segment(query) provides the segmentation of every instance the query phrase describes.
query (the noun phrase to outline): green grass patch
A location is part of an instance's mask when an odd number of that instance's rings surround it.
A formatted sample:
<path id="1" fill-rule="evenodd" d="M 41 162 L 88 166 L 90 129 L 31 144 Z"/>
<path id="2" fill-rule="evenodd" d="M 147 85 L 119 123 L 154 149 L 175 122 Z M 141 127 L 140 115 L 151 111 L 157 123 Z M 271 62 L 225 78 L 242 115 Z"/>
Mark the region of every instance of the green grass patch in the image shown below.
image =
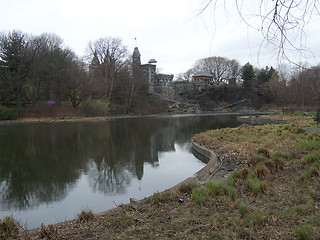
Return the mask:
<path id="1" fill-rule="evenodd" d="M 303 140 L 297 143 L 297 145 L 298 147 L 309 150 L 318 150 L 320 147 L 320 141 L 314 140 Z"/>
<path id="2" fill-rule="evenodd" d="M 179 195 L 177 191 L 166 191 L 161 193 L 157 192 L 155 193 L 150 197 L 146 199 L 147 202 L 158 205 L 161 203 L 173 202 L 177 202 L 179 199 Z"/>
<path id="3" fill-rule="evenodd" d="M 254 213 L 252 213 L 249 215 L 248 216 L 248 220 L 251 225 L 256 225 L 260 226 L 264 224 L 267 218 L 268 217 L 264 214 L 258 211 Z"/>
<path id="4" fill-rule="evenodd" d="M 191 183 L 187 183 L 181 184 L 181 185 L 178 189 L 178 190 L 180 193 L 184 193 L 189 195 L 189 194 L 191 195 L 192 194 L 192 190 L 197 187 L 199 187 L 199 184 L 195 182 L 189 182 Z"/>
<path id="5" fill-rule="evenodd" d="M 320 160 L 320 152 L 318 151 L 313 151 L 313 152 L 308 154 L 304 157 L 304 161 L 308 163 L 312 163 L 316 161 Z"/>
<path id="6" fill-rule="evenodd" d="M 300 226 L 295 230 L 295 234 L 298 239 L 301 240 L 308 240 L 313 238 L 314 234 L 314 233 L 311 227 L 307 225 L 302 225 Z"/>
<path id="7" fill-rule="evenodd" d="M 206 191 L 204 187 L 197 187 L 192 190 L 192 197 L 195 202 L 200 203 L 204 202 L 206 199 Z"/>
<path id="8" fill-rule="evenodd" d="M 309 223 L 318 227 L 320 227 L 320 216 L 316 217 L 318 216 L 311 216 L 308 222 Z"/>
<path id="9" fill-rule="evenodd" d="M 235 184 L 236 180 L 240 178 L 241 176 L 241 174 L 239 170 L 236 170 L 231 173 L 233 174 L 228 175 L 227 180 L 227 184 L 230 186 L 235 186 Z"/>
<path id="10" fill-rule="evenodd" d="M 261 162 L 267 161 L 268 159 L 265 155 L 258 153 L 256 154 L 251 158 L 250 162 L 253 164 L 257 164 Z"/>
<path id="11" fill-rule="evenodd" d="M 206 186 L 207 191 L 209 196 L 214 195 L 212 196 L 224 195 L 230 198 L 230 199 L 234 199 L 236 195 L 235 193 L 235 189 L 231 186 L 228 185 L 224 183 L 211 181 L 208 181 L 205 186 Z"/>
<path id="12" fill-rule="evenodd" d="M 248 213 L 249 211 L 249 207 L 245 204 L 242 202 L 241 201 L 238 205 L 238 209 L 241 216 L 242 217 Z"/>
<path id="13" fill-rule="evenodd" d="M 295 154 L 291 152 L 276 151 L 272 153 L 272 158 L 279 158 L 290 159 L 294 157 L 295 155 Z"/>
<path id="14" fill-rule="evenodd" d="M 313 162 L 311 166 L 307 168 L 304 172 L 299 178 L 300 181 L 305 181 L 309 179 L 314 176 L 319 176 L 319 169 L 320 165 L 319 162 Z"/>
<path id="15" fill-rule="evenodd" d="M 259 179 L 254 173 L 249 173 L 247 183 L 248 188 L 255 194 L 258 194 L 264 192 L 265 188 L 265 186 L 264 182 Z"/>
<path id="16" fill-rule="evenodd" d="M 204 185 L 206 186 L 201 186 L 197 187 L 192 190 L 192 197 L 196 202 L 200 203 L 216 197 L 219 196 L 227 197 L 230 200 L 234 200 L 236 195 L 235 189 L 231 186 L 227 184 L 222 182 L 209 181 Z"/>

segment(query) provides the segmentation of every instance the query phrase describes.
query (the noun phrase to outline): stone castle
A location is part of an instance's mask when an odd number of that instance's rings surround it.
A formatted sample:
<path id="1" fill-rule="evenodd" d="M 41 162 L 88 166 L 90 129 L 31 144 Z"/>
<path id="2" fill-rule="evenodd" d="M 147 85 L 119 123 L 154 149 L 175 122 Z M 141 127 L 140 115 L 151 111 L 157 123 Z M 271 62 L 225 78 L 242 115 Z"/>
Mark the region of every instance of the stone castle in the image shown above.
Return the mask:
<path id="1" fill-rule="evenodd" d="M 173 81 L 174 75 L 172 74 L 167 74 L 157 73 L 156 65 L 157 61 L 154 59 L 150 59 L 147 64 L 141 64 L 141 55 L 139 51 L 138 47 L 135 47 L 132 57 L 134 65 L 139 68 L 145 80 L 149 85 L 149 91 L 160 95 L 165 98 L 169 100 L 173 100 L 177 98 L 180 94 L 192 90 L 198 90 L 200 91 L 209 87 L 212 87 L 213 77 L 212 75 L 204 73 L 198 73 L 194 75 L 191 81 Z"/>

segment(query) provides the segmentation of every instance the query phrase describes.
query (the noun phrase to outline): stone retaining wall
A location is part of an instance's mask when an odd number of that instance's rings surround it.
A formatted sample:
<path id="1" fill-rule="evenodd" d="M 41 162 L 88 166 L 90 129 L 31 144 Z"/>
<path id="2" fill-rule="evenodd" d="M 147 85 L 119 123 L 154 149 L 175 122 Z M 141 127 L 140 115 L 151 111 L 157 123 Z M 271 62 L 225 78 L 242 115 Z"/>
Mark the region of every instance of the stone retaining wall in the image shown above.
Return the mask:
<path id="1" fill-rule="evenodd" d="M 219 159 L 218 158 L 216 154 L 212 151 L 192 141 L 192 148 L 198 153 L 205 157 L 210 159 L 206 166 L 201 169 L 193 175 L 193 176 L 186 179 L 184 181 L 169 189 L 167 190 L 178 189 L 182 184 L 186 184 L 192 182 L 197 182 L 204 183 L 210 179 L 211 175 L 219 169 L 220 165 Z"/>

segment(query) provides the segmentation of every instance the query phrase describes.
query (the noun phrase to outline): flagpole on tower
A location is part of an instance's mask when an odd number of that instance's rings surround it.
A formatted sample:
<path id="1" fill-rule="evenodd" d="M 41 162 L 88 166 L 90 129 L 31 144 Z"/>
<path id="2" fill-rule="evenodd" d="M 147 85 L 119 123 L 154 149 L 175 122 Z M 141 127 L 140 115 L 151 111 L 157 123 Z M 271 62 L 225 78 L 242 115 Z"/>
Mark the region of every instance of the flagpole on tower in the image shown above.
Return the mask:
<path id="1" fill-rule="evenodd" d="M 137 38 L 135 36 L 135 47 L 137 47 Z"/>

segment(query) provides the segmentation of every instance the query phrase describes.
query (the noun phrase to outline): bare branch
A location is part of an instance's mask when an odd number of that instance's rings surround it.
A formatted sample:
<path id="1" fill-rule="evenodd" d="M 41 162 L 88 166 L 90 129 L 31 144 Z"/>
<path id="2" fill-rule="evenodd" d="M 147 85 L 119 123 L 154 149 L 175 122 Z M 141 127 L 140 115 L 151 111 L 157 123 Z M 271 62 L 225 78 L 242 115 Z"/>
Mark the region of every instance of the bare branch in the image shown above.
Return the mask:
<path id="1" fill-rule="evenodd" d="M 278 60 L 284 59 L 290 62 L 295 62 L 287 56 L 289 52 L 297 52 L 301 55 L 312 55 L 307 46 L 307 39 L 306 26 L 312 21 L 315 16 L 319 17 L 320 13 L 319 9 L 320 1 L 316 0 L 274 0 L 272 1 L 260 0 L 258 6 L 256 0 L 248 1 L 240 0 L 236 0 L 233 4 L 242 22 L 243 22 L 250 28 L 260 31 L 264 39 L 263 44 L 273 45 L 278 51 Z M 226 8 L 226 0 L 204 0 L 204 6 L 198 15 L 203 14 L 205 10 L 211 5 L 215 6 L 213 8 L 215 11 L 217 5 L 224 4 Z"/>

